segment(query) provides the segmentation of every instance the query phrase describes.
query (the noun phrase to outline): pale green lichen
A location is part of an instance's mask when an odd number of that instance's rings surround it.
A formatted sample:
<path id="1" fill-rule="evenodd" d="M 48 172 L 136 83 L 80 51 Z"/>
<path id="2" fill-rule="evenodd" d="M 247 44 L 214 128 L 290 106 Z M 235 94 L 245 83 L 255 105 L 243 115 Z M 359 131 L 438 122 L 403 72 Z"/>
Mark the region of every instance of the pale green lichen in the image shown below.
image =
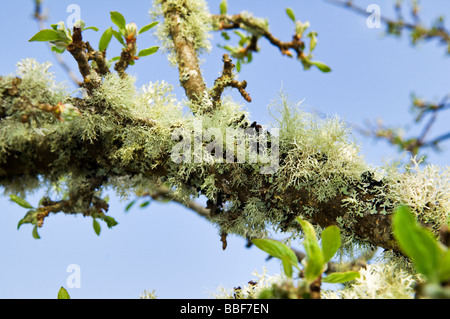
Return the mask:
<path id="1" fill-rule="evenodd" d="M 303 110 L 301 105 L 293 106 L 284 94 L 270 106 L 276 122 L 271 129 L 278 128 L 278 137 L 279 153 L 279 169 L 273 174 L 261 174 L 262 161 L 250 162 L 248 152 L 242 162 L 212 161 L 213 157 L 203 151 L 211 140 L 200 139 L 200 152 L 193 149 L 191 161 L 178 163 L 171 160 L 170 155 L 179 141 L 172 135 L 177 128 L 192 137 L 194 132 L 200 128 L 200 136 L 212 128 L 219 135 L 227 136 L 229 128 L 249 127 L 248 114 L 242 105 L 229 98 L 224 98 L 220 106 L 205 112 L 201 111 L 211 106 L 209 97 L 197 103 L 198 111 L 195 115 L 183 113 L 183 106 L 193 106 L 176 99 L 171 86 L 164 82 L 149 83 L 140 89 L 136 88 L 133 77 L 129 76 L 123 79 L 113 74 L 105 76 L 100 87 L 82 100 L 74 100 L 51 81 L 47 66 L 29 63 L 20 65 L 22 81 L 19 85 L 20 96 L 2 93 L 2 124 L 0 128 L 0 161 L 4 161 L 10 151 L 19 153 L 23 162 L 31 166 L 38 155 L 30 146 L 48 142 L 55 157 L 50 172 L 40 180 L 45 184 L 60 183 L 62 177 L 67 176 L 66 187 L 78 189 L 91 168 L 73 164 L 74 159 L 90 158 L 90 150 L 79 145 L 101 145 L 103 154 L 96 157 L 96 175 L 109 177 L 103 186 L 110 187 L 123 197 L 155 190 L 158 185 L 165 183 L 184 201 L 194 200 L 203 195 L 213 202 L 225 194 L 223 210 L 217 212 L 210 218 L 223 232 L 250 237 L 265 237 L 270 229 L 301 235 L 299 226 L 291 220 L 296 216 L 313 218 L 319 213 L 318 204 L 342 198 L 336 205 L 347 211 L 334 222 L 341 226 L 346 249 L 361 240 L 350 231 L 359 218 L 368 214 L 391 214 L 396 205 L 406 204 L 412 207 L 422 223 L 432 225 L 435 233 L 443 223 L 447 222 L 450 209 L 448 170 L 431 166 L 421 169 L 418 164 L 405 172 L 397 166 L 375 169 L 367 164 L 359 153 L 359 148 L 345 123 L 335 117 L 324 119 Z M 22 123 L 12 115 L 21 110 L 19 100 L 28 97 L 37 103 L 54 103 L 64 99 L 71 103 L 80 103 L 83 115 L 63 124 L 50 115 L 38 111 L 38 122 Z M 8 192 L 23 192 L 39 188 L 38 177 L 27 176 L 13 181 L 2 180 L 2 184 Z M 3 77 L 0 81 L 0 92 L 6 92 L 13 87 L 13 77 Z M 242 129 L 239 134 L 231 143 L 243 142 L 245 147 L 252 142 L 252 137 L 245 137 Z M 292 191 L 307 192 L 309 198 L 302 202 Z M 226 192 L 228 188 L 245 190 L 245 195 Z M 229 155 L 238 160 L 239 147 L 233 148 Z M 159 169 L 164 170 L 164 176 L 153 176 L 150 172 Z M 228 213 L 236 217 L 230 220 Z"/>
<path id="2" fill-rule="evenodd" d="M 325 299 L 412 299 L 414 296 L 414 288 L 415 280 L 412 275 L 397 267 L 394 264 L 382 263 L 370 264 L 359 270 L 361 276 L 352 283 L 348 285 L 342 290 L 326 290 L 321 293 L 321 297 Z"/>
<path id="3" fill-rule="evenodd" d="M 172 65 L 176 65 L 176 59 L 173 50 L 173 44 L 170 31 L 171 23 L 177 23 L 180 31 L 182 35 L 188 42 L 193 44 L 195 49 L 198 54 L 210 51 L 211 47 L 210 39 L 212 38 L 210 30 L 212 30 L 211 20 L 207 3 L 203 0 L 187 0 L 183 1 L 171 0 L 155 0 L 150 14 L 152 21 L 163 20 L 158 25 L 156 31 L 157 36 L 161 42 L 162 50 L 169 53 L 169 61 L 171 61 Z M 180 18 L 175 22 L 163 18 L 163 12 L 176 10 Z"/>
<path id="4" fill-rule="evenodd" d="M 257 299 L 260 292 L 270 287 L 274 284 L 278 284 L 282 282 L 287 278 L 281 275 L 269 275 L 267 270 L 264 266 L 261 274 L 256 270 L 252 273 L 253 279 L 247 283 L 231 289 L 221 286 L 217 287 L 216 290 L 211 292 L 210 294 L 212 298 L 219 299 Z"/>

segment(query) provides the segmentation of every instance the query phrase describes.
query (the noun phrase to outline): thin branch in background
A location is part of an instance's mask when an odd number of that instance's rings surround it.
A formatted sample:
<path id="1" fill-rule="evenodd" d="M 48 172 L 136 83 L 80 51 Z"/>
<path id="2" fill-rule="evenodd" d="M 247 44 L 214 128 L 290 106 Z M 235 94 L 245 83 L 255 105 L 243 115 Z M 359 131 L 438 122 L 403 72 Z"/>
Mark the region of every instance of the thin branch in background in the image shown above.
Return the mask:
<path id="1" fill-rule="evenodd" d="M 64 70 L 68 75 L 71 80 L 79 87 L 81 87 L 83 83 L 78 78 L 72 70 L 66 63 L 60 54 L 54 53 L 56 52 L 50 51 L 54 54 L 53 55 L 59 64 Z M 44 30 L 45 28 L 45 22 L 47 18 L 48 17 L 44 14 L 42 12 L 41 0 L 35 0 L 35 4 L 34 17 L 38 23 L 38 25 L 40 30 Z M 49 48 L 51 51 L 52 44 L 49 42 L 47 42 Z"/>
<path id="2" fill-rule="evenodd" d="M 418 6 L 415 1 L 411 12 L 414 22 L 405 22 L 401 14 L 401 3 L 396 3 L 395 10 L 397 14 L 397 20 L 391 19 L 384 16 L 380 16 L 380 21 L 387 25 L 388 29 L 388 33 L 393 34 L 400 35 L 402 30 L 405 29 L 411 31 L 412 42 L 415 44 L 420 40 L 428 40 L 437 39 L 446 44 L 450 44 L 450 32 L 443 27 L 443 18 L 439 18 L 435 24 L 430 28 L 424 27 L 421 23 L 418 14 Z M 372 13 L 367 12 L 365 8 L 355 5 L 353 1 L 331 0 L 325 0 L 326 2 L 350 9 L 352 11 L 365 16 L 368 16 Z M 450 47 L 448 49 L 450 52 Z"/>

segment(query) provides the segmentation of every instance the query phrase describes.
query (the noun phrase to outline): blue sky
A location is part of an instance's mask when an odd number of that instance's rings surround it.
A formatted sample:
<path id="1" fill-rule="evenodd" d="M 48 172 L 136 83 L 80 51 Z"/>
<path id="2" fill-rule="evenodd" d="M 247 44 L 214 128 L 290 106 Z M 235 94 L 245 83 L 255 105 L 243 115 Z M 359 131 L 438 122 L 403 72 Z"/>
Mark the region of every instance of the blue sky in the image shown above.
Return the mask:
<path id="1" fill-rule="evenodd" d="M 153 203 L 145 209 L 134 208 L 128 213 L 123 212 L 128 201 L 121 202 L 112 194 L 109 213 L 120 223 L 112 230 L 103 225 L 100 237 L 94 233 L 91 218 L 52 215 L 40 231 L 41 239 L 36 241 L 31 235 L 31 227 L 23 226 L 18 232 L 17 223 L 26 211 L 14 204 L 6 197 L 0 198 L 0 210 L 2 214 L 0 254 L 0 298 L 55 298 L 59 287 L 66 284 L 68 264 L 78 264 L 81 270 L 81 288 L 67 289 L 73 298 L 137 298 L 145 290 L 155 290 L 159 298 L 209 298 L 208 292 L 221 285 L 230 288 L 244 284 L 253 279 L 252 272 L 266 266 L 270 274 L 280 273 L 280 265 L 276 260 L 265 261 L 266 255 L 255 248 L 246 249 L 244 240 L 234 237 L 229 238 L 227 251 L 222 251 L 217 229 L 210 223 L 178 205 Z M 413 123 L 409 112 L 411 92 L 415 92 L 424 98 L 437 101 L 448 92 L 448 74 L 450 60 L 445 54 L 445 48 L 434 41 L 412 48 L 407 38 L 382 37 L 384 29 L 368 29 L 363 17 L 319 0 L 279 1 L 229 0 L 229 12 L 252 11 L 255 16 L 269 18 L 271 32 L 284 40 L 290 40 L 294 26 L 285 13 L 286 6 L 293 8 L 299 20 L 310 20 L 312 30 L 317 30 L 319 42 L 315 51 L 316 59 L 325 62 L 334 70 L 326 75 L 314 69 L 304 72 L 299 62 L 283 56 L 264 39 L 260 41 L 260 52 L 254 55 L 253 63 L 243 66 L 239 79 L 248 81 L 247 89 L 253 101 L 246 105 L 253 119 L 264 124 L 272 121 L 266 108 L 282 88 L 293 102 L 304 100 L 303 105 L 329 115 L 337 115 L 350 123 L 363 124 L 365 120 L 373 120 L 380 117 L 388 124 L 401 125 Z M 37 30 L 37 23 L 32 19 L 33 1 L 4 1 L 0 15 L 3 43 L 0 53 L 0 75 L 14 73 L 16 63 L 23 58 L 34 57 L 40 62 L 51 61 L 57 80 L 73 85 L 44 44 L 26 42 Z M 109 11 L 119 11 L 129 20 L 142 26 L 150 22 L 148 13 L 151 1 L 62 1 L 48 0 L 43 2 L 44 7 L 49 9 L 50 23 L 66 20 L 70 13 L 66 12 L 67 5 L 74 3 L 80 6 L 82 18 L 88 26 L 93 25 L 103 30 L 110 26 Z M 137 77 L 137 86 L 156 80 L 164 80 L 174 85 L 179 99 L 185 98 L 178 82 L 178 71 L 169 65 L 165 56 L 159 52 L 140 61 L 128 71 Z M 381 142 L 376 143 L 354 133 L 361 145 L 361 152 L 369 163 L 380 165 L 386 159 L 399 157 L 397 151 Z M 225 42 L 218 34 L 214 34 L 212 53 L 203 55 L 202 71 L 210 87 L 222 68 L 221 57 L 224 51 L 216 46 Z M 423 3 L 423 20 L 428 23 L 435 17 L 450 12 L 450 2 L 443 0 Z M 379 4 L 383 15 L 392 16 L 392 0 L 359 1 L 363 6 L 372 3 Z M 448 165 L 448 150 L 438 155 L 432 153 L 428 161 L 440 165 Z M 446 113 L 431 132 L 431 136 L 446 132 Z M 141 48 L 156 45 L 156 39 L 148 33 L 138 44 Z M 85 38 L 95 45 L 99 40 L 101 32 L 86 31 Z M 209 1 L 211 12 L 218 12 L 219 0 Z M 73 70 L 77 69 L 69 54 L 65 53 L 63 57 Z M 40 198 L 39 192 L 26 198 L 32 203 L 37 203 Z M 244 104 L 241 97 L 233 91 L 225 91 Z M 119 47 L 114 45 L 110 50 L 117 50 L 109 56 L 118 55 Z"/>

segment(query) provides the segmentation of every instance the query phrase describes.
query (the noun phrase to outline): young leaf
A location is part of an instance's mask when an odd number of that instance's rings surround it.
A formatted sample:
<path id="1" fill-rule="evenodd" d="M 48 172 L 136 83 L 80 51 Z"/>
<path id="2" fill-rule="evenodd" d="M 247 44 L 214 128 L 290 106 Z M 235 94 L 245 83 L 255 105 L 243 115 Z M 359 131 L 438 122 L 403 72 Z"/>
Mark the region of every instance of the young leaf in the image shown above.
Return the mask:
<path id="1" fill-rule="evenodd" d="M 83 29 L 83 31 L 90 30 L 90 29 L 96 31 L 97 32 L 100 30 L 96 27 L 92 26 L 88 27 L 87 27 Z"/>
<path id="2" fill-rule="evenodd" d="M 433 279 L 437 273 L 437 269 L 440 257 L 441 257 L 441 251 L 437 241 L 428 230 L 419 226 L 416 221 L 414 216 L 407 207 L 401 206 L 395 211 L 393 218 L 393 233 L 401 248 L 407 256 L 411 258 L 417 271 L 423 274 L 429 279 Z"/>
<path id="3" fill-rule="evenodd" d="M 444 282 L 448 280 L 450 280 L 450 249 L 447 249 L 447 250 L 442 257 L 439 262 L 438 269 L 439 280 L 440 282 Z"/>
<path id="4" fill-rule="evenodd" d="M 239 58 L 236 64 L 236 71 L 239 72 L 241 71 L 241 61 Z"/>
<path id="5" fill-rule="evenodd" d="M 340 272 L 334 273 L 332 273 L 323 278 L 322 277 L 322 282 L 335 284 L 336 283 L 343 283 L 349 281 L 355 280 L 355 279 L 360 277 L 360 273 L 356 271 L 347 271 L 349 272 L 338 273 Z"/>
<path id="6" fill-rule="evenodd" d="M 131 208 L 136 202 L 134 199 L 132 202 L 131 200 L 130 204 L 129 202 L 125 208 L 125 212 L 128 212 Z"/>
<path id="7" fill-rule="evenodd" d="M 113 35 L 113 30 L 111 26 L 110 28 L 106 29 L 104 33 L 102 35 L 99 42 L 99 51 L 103 51 L 106 50 L 111 40 Z"/>
<path id="8" fill-rule="evenodd" d="M 288 265 L 294 266 L 294 267 L 298 268 L 298 261 L 297 257 L 294 252 L 294 251 L 284 244 L 278 241 L 271 239 L 252 239 L 252 243 L 260 249 L 264 251 L 270 255 L 274 257 L 282 260 L 285 271 L 286 273 L 286 269 L 289 268 Z"/>
<path id="9" fill-rule="evenodd" d="M 147 56 L 153 54 L 157 52 L 159 48 L 158 46 L 154 46 L 140 51 L 139 50 L 138 57 L 142 57 Z"/>
<path id="10" fill-rule="evenodd" d="M 223 31 L 222 33 L 221 31 L 221 36 L 226 40 L 230 40 L 230 37 L 227 32 Z"/>
<path id="11" fill-rule="evenodd" d="M 58 293 L 57 298 L 58 299 L 70 299 L 70 296 L 67 291 L 64 287 L 61 287 Z"/>
<path id="12" fill-rule="evenodd" d="M 36 224 L 37 222 L 37 212 L 34 210 L 29 210 L 23 218 L 18 222 L 17 229 L 19 229 L 21 225 L 26 224 L 24 223 Z"/>
<path id="13" fill-rule="evenodd" d="M 83 30 L 85 27 L 85 22 L 83 20 L 79 20 L 74 23 L 74 27 L 79 28 Z"/>
<path id="14" fill-rule="evenodd" d="M 118 223 L 113 217 L 105 215 L 105 216 L 102 217 L 102 218 L 105 222 L 106 223 L 108 228 L 111 228 L 117 225 Z"/>
<path id="15" fill-rule="evenodd" d="M 10 199 L 16 203 L 17 204 L 24 208 L 31 209 L 35 208 L 24 199 L 16 195 L 12 195 L 14 194 L 10 195 Z"/>
<path id="16" fill-rule="evenodd" d="M 341 242 L 340 231 L 338 227 L 333 225 L 328 227 L 323 231 L 321 236 L 322 240 L 322 251 L 324 259 L 325 264 L 326 263 L 335 255 L 341 244 Z"/>
<path id="17" fill-rule="evenodd" d="M 293 22 L 297 21 L 296 20 L 295 15 L 292 9 L 290 8 L 286 8 L 286 13 Z"/>
<path id="18" fill-rule="evenodd" d="M 34 239 L 40 239 L 40 237 L 38 233 L 38 227 L 39 226 L 35 225 L 32 231 L 32 235 Z"/>
<path id="19" fill-rule="evenodd" d="M 315 65 L 319 70 L 325 73 L 330 72 L 331 70 L 331 68 L 322 62 L 318 61 L 310 61 L 308 62 L 312 65 Z"/>
<path id="20" fill-rule="evenodd" d="M 292 266 L 293 266 L 291 262 L 287 256 L 284 256 L 281 258 L 282 262 L 283 269 L 285 273 L 288 278 L 292 278 L 293 270 L 292 271 Z"/>
<path id="21" fill-rule="evenodd" d="M 126 21 L 122 14 L 116 11 L 111 11 L 110 14 L 111 19 L 114 24 L 118 27 L 121 32 L 123 32 L 125 29 L 126 25 Z"/>
<path id="22" fill-rule="evenodd" d="M 322 274 L 325 263 L 323 254 L 321 249 L 319 246 L 315 231 L 313 227 L 310 223 L 299 218 L 297 218 L 298 222 L 301 224 L 305 238 L 303 243 L 307 257 L 305 271 L 305 275 L 306 279 L 310 280 L 314 280 Z"/>
<path id="23" fill-rule="evenodd" d="M 29 40 L 28 39 L 29 42 L 38 41 L 52 41 L 61 40 L 61 36 L 58 31 L 50 29 L 44 29 L 46 30 L 42 30 L 37 33 Z"/>
<path id="24" fill-rule="evenodd" d="M 101 231 L 101 227 L 99 223 L 96 219 L 97 218 L 93 218 L 93 226 L 95 233 L 99 236 Z"/>
<path id="25" fill-rule="evenodd" d="M 150 203 L 150 201 L 146 201 L 140 204 L 140 208 L 144 208 L 148 206 Z"/>
<path id="26" fill-rule="evenodd" d="M 61 54 L 66 50 L 66 47 L 52 46 L 51 49 L 52 52 L 55 52 Z"/>
<path id="27" fill-rule="evenodd" d="M 138 34 L 141 34 L 149 30 L 158 24 L 158 21 L 154 21 L 156 22 L 153 22 L 143 27 L 139 30 Z"/>
<path id="28" fill-rule="evenodd" d="M 118 32 L 116 30 L 112 30 L 114 36 L 125 48 L 126 46 L 126 44 L 124 40 L 122 35 Z"/>
<path id="29" fill-rule="evenodd" d="M 120 60 L 120 56 L 116 56 L 118 57 L 114 57 L 108 60 L 110 62 L 119 61 Z"/>
<path id="30" fill-rule="evenodd" d="M 313 31 L 315 32 L 311 32 L 306 36 L 310 37 L 310 42 L 309 53 L 311 53 L 315 48 L 317 44 L 317 32 Z"/>
<path id="31" fill-rule="evenodd" d="M 222 0 L 220 4 L 220 14 L 222 15 L 226 15 L 227 13 L 228 6 L 227 5 L 227 0 Z"/>

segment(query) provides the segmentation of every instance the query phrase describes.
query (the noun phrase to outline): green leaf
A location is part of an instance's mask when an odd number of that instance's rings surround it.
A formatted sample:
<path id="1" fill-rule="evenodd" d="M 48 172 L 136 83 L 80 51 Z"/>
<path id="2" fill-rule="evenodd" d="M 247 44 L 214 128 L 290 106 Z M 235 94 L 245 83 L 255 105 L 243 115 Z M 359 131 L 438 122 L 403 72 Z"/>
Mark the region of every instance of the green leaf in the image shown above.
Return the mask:
<path id="1" fill-rule="evenodd" d="M 111 11 L 110 14 L 111 19 L 114 24 L 118 27 L 120 31 L 125 30 L 126 26 L 126 21 L 122 14 L 116 11 Z"/>
<path id="2" fill-rule="evenodd" d="M 305 275 L 306 279 L 310 280 L 314 280 L 322 274 L 325 263 L 323 254 L 321 249 L 319 246 L 315 231 L 313 227 L 309 222 L 305 221 L 300 218 L 297 218 L 297 221 L 301 224 L 305 238 L 303 243 L 305 251 L 307 256 L 306 260 Z"/>
<path id="3" fill-rule="evenodd" d="M 61 287 L 58 293 L 57 298 L 58 299 L 70 299 L 70 296 L 66 289 L 63 287 Z"/>
<path id="4" fill-rule="evenodd" d="M 17 204 L 24 208 L 31 209 L 35 208 L 24 199 L 16 195 L 10 195 L 10 199 Z"/>
<path id="5" fill-rule="evenodd" d="M 120 56 L 116 56 L 118 57 L 114 57 L 108 60 L 110 62 L 112 62 L 120 60 Z"/>
<path id="6" fill-rule="evenodd" d="M 236 71 L 239 72 L 241 71 L 241 60 L 239 59 L 236 64 Z"/>
<path id="7" fill-rule="evenodd" d="M 35 225 L 32 231 L 32 235 L 34 239 L 40 239 L 40 237 L 38 233 L 38 227 L 39 226 Z"/>
<path id="8" fill-rule="evenodd" d="M 360 273 L 356 271 L 347 271 L 349 272 L 338 273 L 340 272 L 332 273 L 330 274 L 323 278 L 322 277 L 322 282 L 335 284 L 336 283 L 343 283 L 349 281 L 355 280 L 355 279 L 360 277 Z"/>
<path id="9" fill-rule="evenodd" d="M 143 27 L 139 30 L 138 34 L 141 34 L 149 30 L 158 24 L 158 21 L 154 21 L 156 22 L 153 22 Z"/>
<path id="10" fill-rule="evenodd" d="M 140 208 L 144 208 L 148 206 L 150 203 L 150 201 L 146 201 L 140 204 Z"/>
<path id="11" fill-rule="evenodd" d="M 296 21 L 295 15 L 292 9 L 290 8 L 286 8 L 286 13 L 290 19 L 294 22 Z"/>
<path id="12" fill-rule="evenodd" d="M 311 53 L 315 48 L 317 44 L 317 32 L 313 31 L 313 32 L 308 33 L 308 35 L 307 35 L 310 39 L 309 53 Z"/>
<path id="13" fill-rule="evenodd" d="M 418 225 L 414 216 L 406 206 L 402 206 L 398 208 L 394 214 L 392 224 L 394 236 L 398 242 L 401 248 L 407 256 L 411 258 L 417 271 L 423 274 L 429 279 L 436 279 L 437 269 L 442 252 L 437 241 L 429 230 L 421 227 Z"/>
<path id="14" fill-rule="evenodd" d="M 37 213 L 35 210 L 29 210 L 26 214 L 18 223 L 17 229 L 19 229 L 21 225 L 28 223 L 32 224 L 36 224 L 37 222 L 37 217 L 36 219 Z"/>
<path id="15" fill-rule="evenodd" d="M 115 37 L 125 48 L 126 46 L 126 44 L 124 40 L 122 35 L 118 32 L 116 30 L 112 30 L 114 38 Z"/>
<path id="16" fill-rule="evenodd" d="M 37 33 L 29 40 L 28 39 L 29 42 L 38 41 L 54 41 L 61 40 L 61 36 L 59 32 L 55 30 L 49 29 L 44 29 L 46 30 L 42 30 Z"/>
<path id="17" fill-rule="evenodd" d="M 97 32 L 100 30 L 96 27 L 92 26 L 89 27 L 87 27 L 82 30 L 84 31 L 89 30 L 93 30 Z"/>
<path id="18" fill-rule="evenodd" d="M 227 13 L 228 6 L 227 4 L 227 0 L 222 0 L 220 4 L 220 14 L 222 15 L 226 15 Z"/>
<path id="19" fill-rule="evenodd" d="M 74 27 L 79 28 L 83 30 L 85 27 L 85 22 L 83 20 L 79 20 L 74 23 Z"/>
<path id="20" fill-rule="evenodd" d="M 108 228 L 111 228 L 117 225 L 118 223 L 113 217 L 106 215 L 105 214 L 102 218 L 105 222 L 106 223 Z"/>
<path id="21" fill-rule="evenodd" d="M 340 231 L 338 227 L 333 225 L 328 227 L 323 231 L 321 236 L 322 242 L 322 251 L 325 264 L 326 263 L 335 255 L 341 244 L 341 242 Z"/>
<path id="22" fill-rule="evenodd" d="M 51 49 L 52 52 L 55 52 L 61 54 L 66 50 L 66 47 L 54 46 L 52 46 Z"/>
<path id="23" fill-rule="evenodd" d="M 131 208 L 136 202 L 134 199 L 132 202 L 131 200 L 130 204 L 129 202 L 125 208 L 125 212 L 128 212 Z"/>
<path id="24" fill-rule="evenodd" d="M 111 40 L 113 35 L 113 30 L 111 26 L 110 28 L 106 29 L 102 35 L 99 42 L 99 51 L 103 51 L 106 50 Z"/>
<path id="25" fill-rule="evenodd" d="M 331 68 L 322 62 L 318 61 L 308 61 L 311 65 L 315 65 L 319 70 L 325 73 L 327 73 L 331 71 Z"/>
<path id="26" fill-rule="evenodd" d="M 221 36 L 226 40 L 230 40 L 230 37 L 227 32 L 223 31 L 222 33 L 221 31 Z"/>
<path id="27" fill-rule="evenodd" d="M 292 271 L 292 266 L 293 266 L 291 262 L 287 256 L 284 256 L 281 258 L 282 262 L 283 269 L 285 273 L 288 278 L 292 278 L 293 270 Z"/>
<path id="28" fill-rule="evenodd" d="M 447 250 L 439 261 L 438 270 L 439 280 L 440 282 L 444 282 L 448 280 L 450 280 L 450 249 L 447 249 Z"/>
<path id="29" fill-rule="evenodd" d="M 292 276 L 292 266 L 298 268 L 298 261 L 297 257 L 294 252 L 294 251 L 284 244 L 278 241 L 271 239 L 253 239 L 252 242 L 255 246 L 272 256 L 276 258 L 281 259 L 285 273 L 289 276 Z"/>
<path id="30" fill-rule="evenodd" d="M 94 230 L 97 235 L 100 235 L 101 229 L 101 227 L 99 223 L 96 219 L 97 218 L 93 218 L 93 226 Z"/>
<path id="31" fill-rule="evenodd" d="M 139 50 L 138 57 L 142 57 L 147 56 L 153 54 L 157 52 L 159 48 L 158 46 L 154 46 L 140 51 Z"/>

